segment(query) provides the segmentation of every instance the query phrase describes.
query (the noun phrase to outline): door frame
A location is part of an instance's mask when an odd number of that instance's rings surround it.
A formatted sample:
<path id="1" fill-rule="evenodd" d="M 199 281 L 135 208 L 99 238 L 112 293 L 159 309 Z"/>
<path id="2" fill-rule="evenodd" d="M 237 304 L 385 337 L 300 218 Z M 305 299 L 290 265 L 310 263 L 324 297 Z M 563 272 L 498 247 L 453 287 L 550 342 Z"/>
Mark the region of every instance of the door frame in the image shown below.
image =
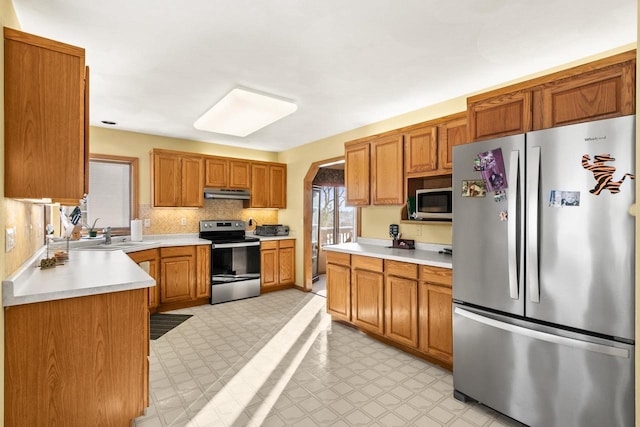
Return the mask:
<path id="1" fill-rule="evenodd" d="M 311 164 L 304 179 L 303 188 L 303 290 L 309 292 L 312 288 L 312 252 L 311 243 L 312 221 L 312 192 L 313 180 L 321 166 L 330 163 L 344 160 L 344 156 L 340 156 L 315 162 Z M 359 228 L 356 232 L 359 236 Z M 359 208 L 357 214 L 359 216 Z M 359 225 L 359 221 L 356 223 Z"/>

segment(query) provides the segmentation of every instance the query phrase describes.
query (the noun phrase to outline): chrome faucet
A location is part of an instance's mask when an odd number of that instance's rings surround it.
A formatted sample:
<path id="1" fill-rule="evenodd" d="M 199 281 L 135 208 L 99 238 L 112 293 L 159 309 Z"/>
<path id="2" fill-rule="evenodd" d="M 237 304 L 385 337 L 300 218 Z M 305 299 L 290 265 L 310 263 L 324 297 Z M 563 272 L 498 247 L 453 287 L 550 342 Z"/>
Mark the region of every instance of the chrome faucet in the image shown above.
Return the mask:
<path id="1" fill-rule="evenodd" d="M 112 243 L 111 240 L 111 227 L 109 226 L 102 230 L 105 236 L 105 243 L 106 245 L 110 245 Z"/>

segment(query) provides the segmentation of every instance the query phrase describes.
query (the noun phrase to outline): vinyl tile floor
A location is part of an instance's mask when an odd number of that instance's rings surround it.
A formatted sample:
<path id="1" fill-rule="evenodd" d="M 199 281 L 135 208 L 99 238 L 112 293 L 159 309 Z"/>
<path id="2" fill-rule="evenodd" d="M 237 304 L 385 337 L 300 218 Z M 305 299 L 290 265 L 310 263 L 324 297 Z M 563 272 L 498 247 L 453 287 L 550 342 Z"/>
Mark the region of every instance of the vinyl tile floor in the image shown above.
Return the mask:
<path id="1" fill-rule="evenodd" d="M 331 321 L 325 310 L 326 298 L 295 290 L 285 290 L 243 300 L 172 311 L 181 314 L 193 314 L 191 318 L 150 344 L 150 405 L 145 416 L 133 420 L 136 427 L 211 426 L 423 426 L 482 427 L 521 426 L 514 421 L 478 404 L 463 404 L 452 397 L 452 374 L 444 369 L 377 341 L 354 329 Z"/>

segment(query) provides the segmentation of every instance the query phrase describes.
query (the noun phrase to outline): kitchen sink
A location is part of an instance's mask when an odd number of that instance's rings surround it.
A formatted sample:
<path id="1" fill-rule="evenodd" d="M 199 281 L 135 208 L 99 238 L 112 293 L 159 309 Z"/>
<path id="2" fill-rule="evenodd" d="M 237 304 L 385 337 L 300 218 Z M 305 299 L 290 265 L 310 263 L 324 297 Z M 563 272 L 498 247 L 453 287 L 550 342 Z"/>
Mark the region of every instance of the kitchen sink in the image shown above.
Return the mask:
<path id="1" fill-rule="evenodd" d="M 110 244 L 106 244 L 103 242 L 95 244 L 87 245 L 80 245 L 70 248 L 73 250 L 122 250 L 146 246 L 150 246 L 155 244 L 155 242 L 144 241 L 142 242 L 135 242 L 129 241 L 119 242 L 115 241 Z"/>

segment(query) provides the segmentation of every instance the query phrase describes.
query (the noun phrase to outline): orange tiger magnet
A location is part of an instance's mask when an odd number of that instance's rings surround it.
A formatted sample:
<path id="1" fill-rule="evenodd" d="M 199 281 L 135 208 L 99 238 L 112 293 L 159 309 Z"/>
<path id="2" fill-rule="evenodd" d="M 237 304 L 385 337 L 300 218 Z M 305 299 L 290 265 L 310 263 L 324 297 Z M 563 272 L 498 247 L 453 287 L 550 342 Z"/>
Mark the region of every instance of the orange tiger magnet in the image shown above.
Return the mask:
<path id="1" fill-rule="evenodd" d="M 582 155 L 582 167 L 587 170 L 592 172 L 596 181 L 595 187 L 588 191 L 595 195 L 599 195 L 605 189 L 609 190 L 612 195 L 621 192 L 620 187 L 627 177 L 632 180 L 635 180 L 635 175 L 630 173 L 625 173 L 619 181 L 614 181 L 613 176 L 616 171 L 616 167 L 605 165 L 606 162 L 611 162 L 616 160 L 609 154 L 605 154 L 595 155 L 594 162 L 590 163 L 591 158 L 588 154 Z"/>

